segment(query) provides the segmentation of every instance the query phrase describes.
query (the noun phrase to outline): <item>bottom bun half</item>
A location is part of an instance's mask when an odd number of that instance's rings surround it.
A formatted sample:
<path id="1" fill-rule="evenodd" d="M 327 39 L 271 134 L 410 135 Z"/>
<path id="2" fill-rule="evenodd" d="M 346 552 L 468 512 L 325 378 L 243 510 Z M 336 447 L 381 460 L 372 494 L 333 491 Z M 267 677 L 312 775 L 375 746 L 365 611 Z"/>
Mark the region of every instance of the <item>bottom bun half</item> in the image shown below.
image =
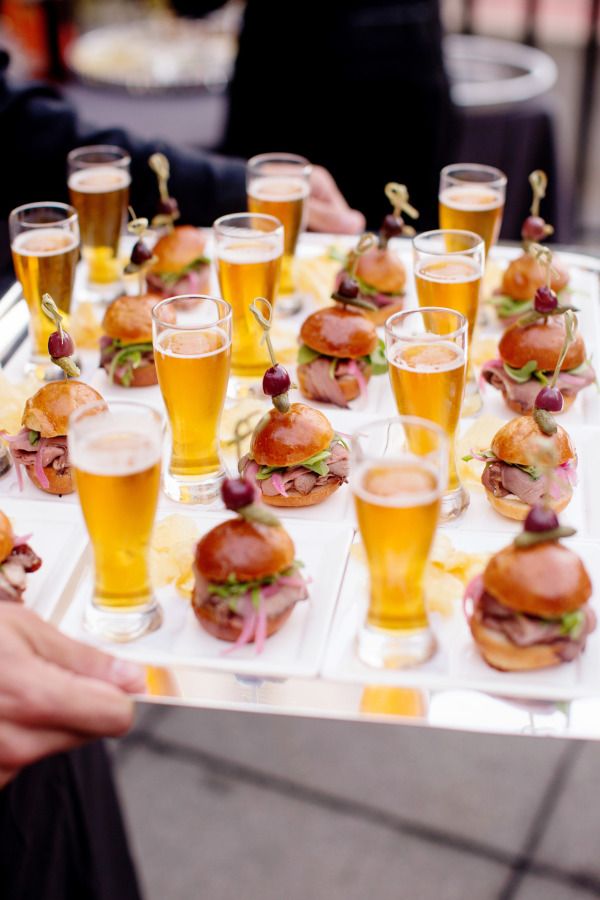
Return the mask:
<path id="1" fill-rule="evenodd" d="M 505 402 L 510 409 L 520 416 L 527 412 L 531 412 L 531 409 L 524 411 L 522 405 L 515 401 L 511 401 L 505 395 Z M 554 413 L 554 415 L 560 415 L 568 410 L 574 402 L 576 395 L 567 395 L 563 394 L 563 406 L 560 413 Z"/>
<path id="2" fill-rule="evenodd" d="M 564 661 L 555 647 L 551 644 L 538 644 L 526 647 L 519 647 L 507 639 L 502 633 L 486 628 L 474 615 L 469 624 L 472 635 L 484 659 L 490 666 L 503 671 L 524 671 L 550 667 L 561 665 Z"/>
<path id="3" fill-rule="evenodd" d="M 146 364 L 133 369 L 132 376 L 130 383 L 125 385 L 116 371 L 112 379 L 115 384 L 125 387 L 144 387 L 156 385 L 158 382 L 156 368 L 155 364 Z"/>
<path id="4" fill-rule="evenodd" d="M 217 621 L 212 607 L 208 604 L 198 605 L 193 604 L 193 610 L 202 627 L 209 633 L 220 640 L 235 642 L 239 637 L 243 628 L 241 619 L 232 619 L 225 622 Z M 276 633 L 287 621 L 294 609 L 294 603 L 278 615 L 267 617 L 267 638 Z M 249 641 L 253 642 L 254 638 Z"/>
<path id="5" fill-rule="evenodd" d="M 341 486 L 341 482 L 333 481 L 314 488 L 307 494 L 302 494 L 295 491 L 290 491 L 287 497 L 280 494 L 273 496 L 262 495 L 262 499 L 265 504 L 280 507 L 306 507 L 318 504 L 325 500 Z"/>
<path id="6" fill-rule="evenodd" d="M 488 501 L 493 508 L 501 515 L 509 519 L 520 521 L 524 521 L 532 507 L 523 501 L 515 497 L 495 497 L 492 492 L 486 489 L 485 493 Z M 572 497 L 572 490 L 570 487 L 569 490 L 564 496 L 557 500 L 551 499 L 549 503 L 550 508 L 557 513 L 565 509 Z"/>
<path id="7" fill-rule="evenodd" d="M 41 490 L 54 495 L 63 495 L 73 493 L 75 489 L 71 473 L 71 468 L 60 474 L 50 466 L 44 468 L 44 472 L 50 485 L 45 489 L 39 482 L 32 466 L 27 466 L 26 469 L 28 475 L 33 484 Z"/>

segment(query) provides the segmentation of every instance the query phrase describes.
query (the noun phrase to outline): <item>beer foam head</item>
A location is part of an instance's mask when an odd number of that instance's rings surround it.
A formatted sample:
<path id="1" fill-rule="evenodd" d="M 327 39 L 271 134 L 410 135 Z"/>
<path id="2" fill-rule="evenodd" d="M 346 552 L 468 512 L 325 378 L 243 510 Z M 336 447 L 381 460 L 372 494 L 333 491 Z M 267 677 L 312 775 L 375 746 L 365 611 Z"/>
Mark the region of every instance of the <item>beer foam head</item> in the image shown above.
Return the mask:
<path id="1" fill-rule="evenodd" d="M 53 227 L 43 227 L 25 231 L 15 237 L 12 243 L 12 251 L 24 256 L 42 257 L 63 254 L 79 247 L 79 236 L 67 230 Z"/>
<path id="2" fill-rule="evenodd" d="M 283 247 L 282 237 L 266 237 L 259 240 L 256 236 L 256 232 L 250 229 L 240 229 L 239 239 L 233 238 L 222 243 L 217 249 L 217 255 L 220 260 L 235 265 L 245 265 L 266 263 L 277 259 L 282 255 Z"/>
<path id="3" fill-rule="evenodd" d="M 416 371 L 424 373 L 439 373 L 461 368 L 465 365 L 465 354 L 461 347 L 450 341 L 441 341 L 436 337 L 424 334 L 418 342 L 405 344 L 392 350 L 390 362 L 397 367 L 410 371 Z"/>
<path id="4" fill-rule="evenodd" d="M 154 427 L 149 427 L 148 415 L 141 415 L 134 410 L 102 412 L 78 419 L 75 427 L 71 429 L 68 439 L 70 461 L 76 468 L 89 473 L 99 475 L 124 476 L 144 471 L 160 461 L 162 446 L 162 431 L 158 424 Z"/>
<path id="5" fill-rule="evenodd" d="M 69 176 L 68 183 L 69 189 L 83 193 L 105 193 L 122 189 L 128 187 L 131 179 L 129 173 L 123 169 L 116 166 L 106 165 L 88 167 L 75 171 Z"/>
<path id="6" fill-rule="evenodd" d="M 415 268 L 415 275 L 425 280 L 438 283 L 458 284 L 478 280 L 482 277 L 481 268 L 477 261 L 467 256 L 454 254 L 446 256 L 420 259 Z"/>
<path id="7" fill-rule="evenodd" d="M 370 459 L 354 467 L 350 480 L 352 492 L 365 502 L 381 506 L 401 508 L 428 505 L 438 499 L 441 494 L 439 476 L 434 465 L 426 458 L 412 454 L 407 451 L 403 457 L 396 459 Z"/>
<path id="8" fill-rule="evenodd" d="M 208 329 L 188 330 L 166 330 L 159 335 L 156 344 L 156 350 L 162 355 L 176 358 L 191 359 L 212 356 L 222 352 L 228 348 L 230 341 L 226 332 L 220 328 L 215 326 Z"/>
<path id="9" fill-rule="evenodd" d="M 450 186 L 444 189 L 439 196 L 439 202 L 448 207 L 464 211 L 483 211 L 496 209 L 504 203 L 499 193 L 484 183 L 473 183 L 471 184 L 461 184 Z"/>
<path id="10" fill-rule="evenodd" d="M 249 193 L 254 199 L 270 202 L 281 202 L 301 200 L 306 198 L 309 193 L 309 185 L 305 180 L 291 176 L 263 176 L 254 178 L 251 182 L 249 188 Z"/>

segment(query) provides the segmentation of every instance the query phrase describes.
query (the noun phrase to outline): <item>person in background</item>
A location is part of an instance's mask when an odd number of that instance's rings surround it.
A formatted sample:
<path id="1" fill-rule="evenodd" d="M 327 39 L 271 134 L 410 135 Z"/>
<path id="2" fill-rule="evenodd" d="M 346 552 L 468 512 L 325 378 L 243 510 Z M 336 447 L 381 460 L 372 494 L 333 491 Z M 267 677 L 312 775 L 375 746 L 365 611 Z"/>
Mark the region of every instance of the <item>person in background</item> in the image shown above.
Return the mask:
<path id="1" fill-rule="evenodd" d="M 133 703 L 130 694 L 144 692 L 143 672 L 137 665 L 116 659 L 89 646 L 71 640 L 23 606 L 4 601 L 0 603 L 0 898 L 19 900 L 138 900 L 140 896 L 106 754 L 97 738 L 122 736 L 133 723 Z"/>
<path id="2" fill-rule="evenodd" d="M 419 230 L 437 227 L 437 195 L 440 168 L 453 161 L 458 129 L 442 55 L 442 33 L 438 0 L 308 0 L 298 4 L 285 3 L 280 0 L 247 0 L 233 77 L 230 85 L 228 119 L 221 151 L 246 157 L 262 152 L 283 151 L 298 153 L 328 169 L 351 206 L 365 213 L 369 228 L 377 229 L 389 206 L 382 189 L 389 180 L 407 184 L 412 204 L 420 211 Z M 172 9 L 183 16 L 201 16 L 223 5 L 225 0 L 171 0 Z"/>
<path id="3" fill-rule="evenodd" d="M 208 227 L 219 215 L 246 210 L 245 163 L 241 160 L 228 159 L 192 149 L 138 139 L 118 127 L 99 130 L 81 122 L 74 110 L 55 88 L 42 83 L 12 85 L 7 76 L 9 55 L 0 49 L 0 130 L 3 136 L 0 146 L 0 165 L 3 176 L 3 188 L 0 194 L 0 272 L 11 272 L 7 222 L 10 211 L 21 204 L 41 200 L 68 201 L 66 177 L 66 156 L 74 147 L 95 144 L 114 144 L 126 149 L 132 157 L 131 203 L 137 215 L 151 217 L 155 211 L 157 196 L 156 178 L 148 165 L 148 157 L 159 150 L 169 157 L 171 167 L 170 190 L 178 200 L 182 222 Z M 359 233 L 364 227 L 364 216 L 349 207 L 328 171 L 318 165 L 313 172 L 308 210 L 308 226 L 315 230 L 342 233 Z"/>

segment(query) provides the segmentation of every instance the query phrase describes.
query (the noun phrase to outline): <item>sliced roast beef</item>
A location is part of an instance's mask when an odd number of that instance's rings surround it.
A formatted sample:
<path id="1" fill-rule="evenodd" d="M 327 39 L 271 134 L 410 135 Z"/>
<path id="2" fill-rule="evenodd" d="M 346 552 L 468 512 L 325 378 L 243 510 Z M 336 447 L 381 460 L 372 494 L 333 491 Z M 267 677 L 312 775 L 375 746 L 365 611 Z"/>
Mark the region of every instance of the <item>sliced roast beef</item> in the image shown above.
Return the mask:
<path id="1" fill-rule="evenodd" d="M 504 465 L 500 460 L 495 460 L 485 466 L 482 476 L 482 485 L 496 497 L 505 497 L 509 492 L 502 484 L 502 474 Z"/>
<path id="2" fill-rule="evenodd" d="M 149 272 L 146 276 L 147 286 L 147 290 L 153 293 L 157 293 L 165 297 L 170 297 L 187 294 L 196 294 L 201 293 L 208 288 L 209 269 L 206 264 L 200 264 L 197 269 L 193 269 L 181 276 L 175 283 L 171 279 L 164 281 L 160 274 L 156 272 Z"/>
<path id="3" fill-rule="evenodd" d="M 481 377 L 489 384 L 502 392 L 506 400 L 516 404 L 523 413 L 530 412 L 533 408 L 536 397 L 542 385 L 537 378 L 531 377 L 526 383 L 518 383 L 507 374 L 501 359 L 493 359 L 484 364 L 481 371 Z M 581 373 L 561 372 L 557 381 L 557 387 L 565 397 L 574 396 L 581 390 L 595 381 L 595 374 L 593 368 L 586 364 Z"/>
<path id="4" fill-rule="evenodd" d="M 269 496 L 282 495 L 282 487 L 285 493 L 295 492 L 306 496 L 316 487 L 333 482 L 341 484 L 347 480 L 349 469 L 349 451 L 341 442 L 337 441 L 332 444 L 330 457 L 326 460 L 328 471 L 326 475 L 318 475 L 305 467 L 299 465 L 280 470 L 275 473 L 275 484 L 272 475 L 262 480 L 257 480 L 257 484 L 264 495 Z M 253 463 L 248 453 L 239 460 L 238 468 L 240 473 L 243 477 L 248 466 Z"/>
<path id="5" fill-rule="evenodd" d="M 272 584 L 261 587 L 261 596 L 266 608 L 267 616 L 275 617 L 281 614 L 291 606 L 308 598 L 308 590 L 303 578 L 299 575 L 295 575 L 288 578 L 284 576 Z M 230 607 L 231 597 L 221 597 L 209 591 L 209 583 L 194 566 L 195 584 L 193 595 L 193 603 L 196 608 L 207 604 L 211 606 L 218 621 L 224 623 L 232 619 L 242 618 Z"/>
<path id="6" fill-rule="evenodd" d="M 343 408 L 348 408 L 348 403 L 341 389 L 337 378 L 331 378 L 331 359 L 320 355 L 310 362 L 298 365 L 298 374 L 302 373 L 306 388 L 306 392 L 316 401 L 333 404 Z"/>
<path id="7" fill-rule="evenodd" d="M 545 481 L 541 478 L 535 479 L 526 472 L 516 466 L 508 464 L 498 459 L 486 465 L 482 477 L 482 482 L 485 488 L 496 497 L 503 497 L 512 494 L 529 506 L 542 501 L 546 488 Z M 563 480 L 556 483 L 555 490 L 558 494 L 557 499 L 572 492 L 568 480 Z"/>
<path id="8" fill-rule="evenodd" d="M 127 347 L 120 346 L 115 346 L 115 342 L 109 336 L 102 336 L 100 340 L 100 360 L 99 365 L 108 372 L 116 355 Z M 120 379 L 129 371 L 132 369 L 131 361 L 125 358 L 122 363 L 119 363 L 115 369 L 115 376 Z M 141 358 L 136 368 L 149 365 L 154 365 L 154 356 L 152 348 L 141 353 Z"/>
<path id="9" fill-rule="evenodd" d="M 10 439 L 10 452 L 16 465 L 35 466 L 36 456 L 39 452 L 42 467 L 51 467 L 60 473 L 69 467 L 67 436 L 57 436 L 50 438 L 40 438 L 35 444 L 31 444 L 29 438 L 30 432 L 25 428 L 16 437 Z"/>

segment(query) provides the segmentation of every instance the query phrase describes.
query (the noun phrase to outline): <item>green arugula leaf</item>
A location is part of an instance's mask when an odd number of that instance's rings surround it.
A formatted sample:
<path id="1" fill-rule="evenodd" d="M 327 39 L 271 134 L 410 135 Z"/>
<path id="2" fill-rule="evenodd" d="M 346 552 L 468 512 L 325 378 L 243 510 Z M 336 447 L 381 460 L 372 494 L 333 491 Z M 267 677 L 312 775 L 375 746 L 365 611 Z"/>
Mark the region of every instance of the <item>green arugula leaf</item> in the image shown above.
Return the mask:
<path id="1" fill-rule="evenodd" d="M 300 365 L 309 363 L 321 355 L 304 344 L 301 344 L 298 351 L 297 362 Z"/>
<path id="2" fill-rule="evenodd" d="M 502 294 L 492 295 L 490 301 L 495 308 L 499 317 L 503 318 L 521 314 L 532 308 L 533 302 L 531 299 L 520 301 L 513 298 L 508 295 Z"/>
<path id="3" fill-rule="evenodd" d="M 28 435 L 28 439 L 31 446 L 35 446 L 39 442 L 40 438 L 40 432 L 33 430 L 29 430 Z"/>
<path id="4" fill-rule="evenodd" d="M 335 380 L 336 370 L 337 365 L 339 361 L 337 357 L 332 357 L 329 366 L 328 372 L 330 380 Z"/>
<path id="5" fill-rule="evenodd" d="M 199 256 L 176 272 L 158 272 L 156 273 L 163 282 L 168 286 L 172 285 L 187 275 L 194 270 L 206 265 L 210 264 L 210 259 L 205 256 Z"/>
<path id="6" fill-rule="evenodd" d="M 516 382 L 521 384 L 527 382 L 537 369 L 537 360 L 530 360 L 525 365 L 518 369 L 512 367 L 505 363 L 503 365 L 505 372 Z"/>
<path id="7" fill-rule="evenodd" d="M 385 345 L 383 340 L 379 339 L 377 346 L 373 352 L 368 356 L 363 357 L 371 368 L 372 375 L 376 376 L 386 374 L 388 370 L 388 364 L 385 352 Z"/>
<path id="8" fill-rule="evenodd" d="M 585 613 L 581 610 L 576 610 L 562 616 L 560 620 L 561 624 L 561 633 L 570 637 L 576 638 L 580 635 L 584 625 L 585 619 Z"/>
<path id="9" fill-rule="evenodd" d="M 122 345 L 118 341 L 114 341 L 113 346 L 117 351 L 110 364 L 108 372 L 108 376 L 111 382 L 114 382 L 115 370 L 121 365 L 127 364 L 128 370 L 123 373 L 122 380 L 127 387 L 130 384 L 133 376 L 133 370 L 141 364 L 143 354 L 152 351 L 153 347 L 151 342 L 142 343 L 136 344 Z"/>
<path id="10" fill-rule="evenodd" d="M 292 564 L 280 573 L 268 576 L 264 578 L 248 581 L 239 581 L 234 574 L 230 574 L 224 583 L 215 583 L 209 582 L 207 588 L 209 594 L 219 597 L 223 599 L 228 599 L 230 608 L 235 612 L 237 611 L 237 604 L 236 599 L 250 591 L 254 604 L 254 597 L 258 596 L 258 592 L 261 587 L 273 584 L 280 576 L 292 576 L 304 565 L 302 561 L 298 560 L 294 560 Z"/>
<path id="11" fill-rule="evenodd" d="M 330 447 L 320 452 L 297 464 L 308 469 L 318 475 L 322 476 L 327 475 L 329 470 L 326 461 L 331 454 L 331 444 Z M 275 472 L 284 472 L 286 467 L 261 466 L 255 476 L 258 481 L 264 480 L 269 477 Z M 335 439 L 332 443 L 336 442 Z"/>

